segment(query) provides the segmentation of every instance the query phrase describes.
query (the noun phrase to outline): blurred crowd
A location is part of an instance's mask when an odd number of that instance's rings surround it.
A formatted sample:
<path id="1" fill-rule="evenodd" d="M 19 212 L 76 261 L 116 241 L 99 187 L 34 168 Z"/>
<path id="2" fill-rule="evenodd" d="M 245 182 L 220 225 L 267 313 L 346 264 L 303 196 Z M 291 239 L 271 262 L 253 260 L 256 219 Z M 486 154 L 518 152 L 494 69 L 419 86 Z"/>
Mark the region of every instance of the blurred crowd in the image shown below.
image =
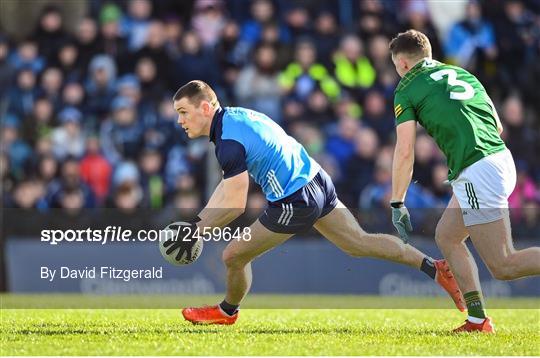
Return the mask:
<path id="1" fill-rule="evenodd" d="M 189 141 L 177 123 L 171 99 L 178 87 L 193 79 L 204 80 L 215 88 L 223 106 L 244 106 L 266 113 L 305 146 L 309 153 L 323 165 L 335 181 L 340 197 L 349 207 L 367 209 L 386 207 L 390 196 L 392 155 L 394 140 L 393 92 L 399 80 L 388 53 L 388 42 L 397 32 L 412 28 L 425 32 L 432 42 L 434 58 L 467 68 L 481 80 L 497 106 L 505 130 L 502 136 L 515 157 L 518 173 L 518 185 L 510 200 L 514 219 L 526 226 L 538 222 L 538 208 L 540 201 L 540 120 L 540 0 L 503 0 L 454 2 L 450 10 L 447 2 L 412 0 L 309 1 L 281 0 L 110 1 L 88 0 L 86 16 L 78 21 L 75 31 L 66 30 L 63 7 L 45 6 L 30 35 L 20 40 L 0 33 L 0 108 L 1 122 L 0 167 L 3 206 L 13 208 L 138 208 L 199 207 L 209 194 L 205 184 L 220 172 L 208 169 L 208 139 Z M 422 131 L 417 138 L 413 181 L 405 204 L 415 208 L 444 208 L 452 191 L 444 182 L 448 171 L 443 157 L 433 141 Z M 265 205 L 261 195 L 255 188 L 249 201 L 252 206 Z"/>

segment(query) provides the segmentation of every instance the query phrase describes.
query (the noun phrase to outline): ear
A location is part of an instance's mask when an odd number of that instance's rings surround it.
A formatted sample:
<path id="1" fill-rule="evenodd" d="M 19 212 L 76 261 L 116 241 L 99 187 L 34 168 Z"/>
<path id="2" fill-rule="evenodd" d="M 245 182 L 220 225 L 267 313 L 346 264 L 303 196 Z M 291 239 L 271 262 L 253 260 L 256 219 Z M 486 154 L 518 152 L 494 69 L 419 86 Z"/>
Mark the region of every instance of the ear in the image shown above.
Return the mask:
<path id="1" fill-rule="evenodd" d="M 410 69 L 408 62 L 405 58 L 404 56 L 400 56 L 399 58 L 400 66 L 405 69 L 408 70 Z"/>
<path id="2" fill-rule="evenodd" d="M 205 115 L 208 115 L 211 111 L 211 106 L 209 102 L 207 101 L 202 101 L 201 106 L 202 110 Z"/>

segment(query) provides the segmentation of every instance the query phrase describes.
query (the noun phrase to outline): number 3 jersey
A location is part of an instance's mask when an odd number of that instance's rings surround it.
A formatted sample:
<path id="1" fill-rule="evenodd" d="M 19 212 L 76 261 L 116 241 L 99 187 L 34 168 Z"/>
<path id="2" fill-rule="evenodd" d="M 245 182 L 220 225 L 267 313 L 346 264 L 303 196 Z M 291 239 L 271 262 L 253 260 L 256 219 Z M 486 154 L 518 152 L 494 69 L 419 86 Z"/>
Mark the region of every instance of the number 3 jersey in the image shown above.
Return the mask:
<path id="1" fill-rule="evenodd" d="M 271 119 L 262 113 L 239 107 L 226 107 L 218 109 L 212 121 L 210 132 L 210 139 L 216 146 L 215 151 L 217 159 L 223 171 L 223 177 L 227 179 L 247 170 L 249 174 L 262 189 L 269 201 L 273 202 L 293 194 L 312 180 L 321 168 L 308 154 L 301 144 L 285 133 L 283 129 Z"/>
<path id="2" fill-rule="evenodd" d="M 445 64 L 431 59 L 425 59 L 413 67 L 400 81 L 395 91 L 394 108 L 397 124 L 412 120 L 419 122 L 433 138 L 446 157 L 449 169 L 448 180 L 454 180 L 463 169 L 491 154 L 504 150 L 506 146 L 498 134 L 496 115 L 492 102 L 482 85 L 477 78 L 462 68 Z"/>

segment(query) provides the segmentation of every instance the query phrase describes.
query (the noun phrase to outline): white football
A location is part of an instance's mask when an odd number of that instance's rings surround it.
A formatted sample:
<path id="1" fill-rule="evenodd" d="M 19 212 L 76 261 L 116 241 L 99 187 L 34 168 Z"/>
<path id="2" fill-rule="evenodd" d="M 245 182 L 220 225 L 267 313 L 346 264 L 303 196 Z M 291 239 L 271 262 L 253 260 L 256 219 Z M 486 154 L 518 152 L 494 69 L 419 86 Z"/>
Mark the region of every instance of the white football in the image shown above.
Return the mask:
<path id="1" fill-rule="evenodd" d="M 197 239 L 193 238 L 191 242 L 185 242 L 186 247 L 192 245 L 191 250 L 191 257 L 189 257 L 187 250 L 184 250 L 179 258 L 177 257 L 181 248 L 177 248 L 169 254 L 165 252 L 170 248 L 170 244 L 165 248 L 164 243 L 168 240 L 174 238 L 177 240 L 182 241 L 188 234 L 188 230 L 191 230 L 190 223 L 184 222 L 175 222 L 168 225 L 165 229 L 160 232 L 159 248 L 162 255 L 166 261 L 174 265 L 178 265 L 178 266 L 190 264 L 197 260 L 200 255 L 201 255 L 203 247 L 203 240 L 200 238 Z"/>

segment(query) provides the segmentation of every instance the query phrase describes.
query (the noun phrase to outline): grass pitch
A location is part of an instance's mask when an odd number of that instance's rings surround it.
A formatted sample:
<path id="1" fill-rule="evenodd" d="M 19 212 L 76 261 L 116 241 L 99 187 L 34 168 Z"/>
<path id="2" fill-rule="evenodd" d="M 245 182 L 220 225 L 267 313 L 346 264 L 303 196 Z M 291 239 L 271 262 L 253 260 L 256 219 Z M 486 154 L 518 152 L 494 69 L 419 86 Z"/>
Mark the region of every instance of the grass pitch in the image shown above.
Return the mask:
<path id="1" fill-rule="evenodd" d="M 309 308 L 279 309 L 271 308 L 243 309 L 236 324 L 232 326 L 196 326 L 183 321 L 179 309 L 123 309 L 111 308 L 75 309 L 1 309 L 0 314 L 0 355 L 540 355 L 540 312 L 538 300 L 530 300 L 526 309 L 500 308 L 488 311 L 496 323 L 497 335 L 457 334 L 448 333 L 463 321 L 465 316 L 454 309 L 376 309 L 372 308 L 322 309 Z M 332 296 L 333 307 L 341 307 L 340 300 L 347 302 L 351 297 Z M 4 296 L 4 308 L 7 296 Z"/>

